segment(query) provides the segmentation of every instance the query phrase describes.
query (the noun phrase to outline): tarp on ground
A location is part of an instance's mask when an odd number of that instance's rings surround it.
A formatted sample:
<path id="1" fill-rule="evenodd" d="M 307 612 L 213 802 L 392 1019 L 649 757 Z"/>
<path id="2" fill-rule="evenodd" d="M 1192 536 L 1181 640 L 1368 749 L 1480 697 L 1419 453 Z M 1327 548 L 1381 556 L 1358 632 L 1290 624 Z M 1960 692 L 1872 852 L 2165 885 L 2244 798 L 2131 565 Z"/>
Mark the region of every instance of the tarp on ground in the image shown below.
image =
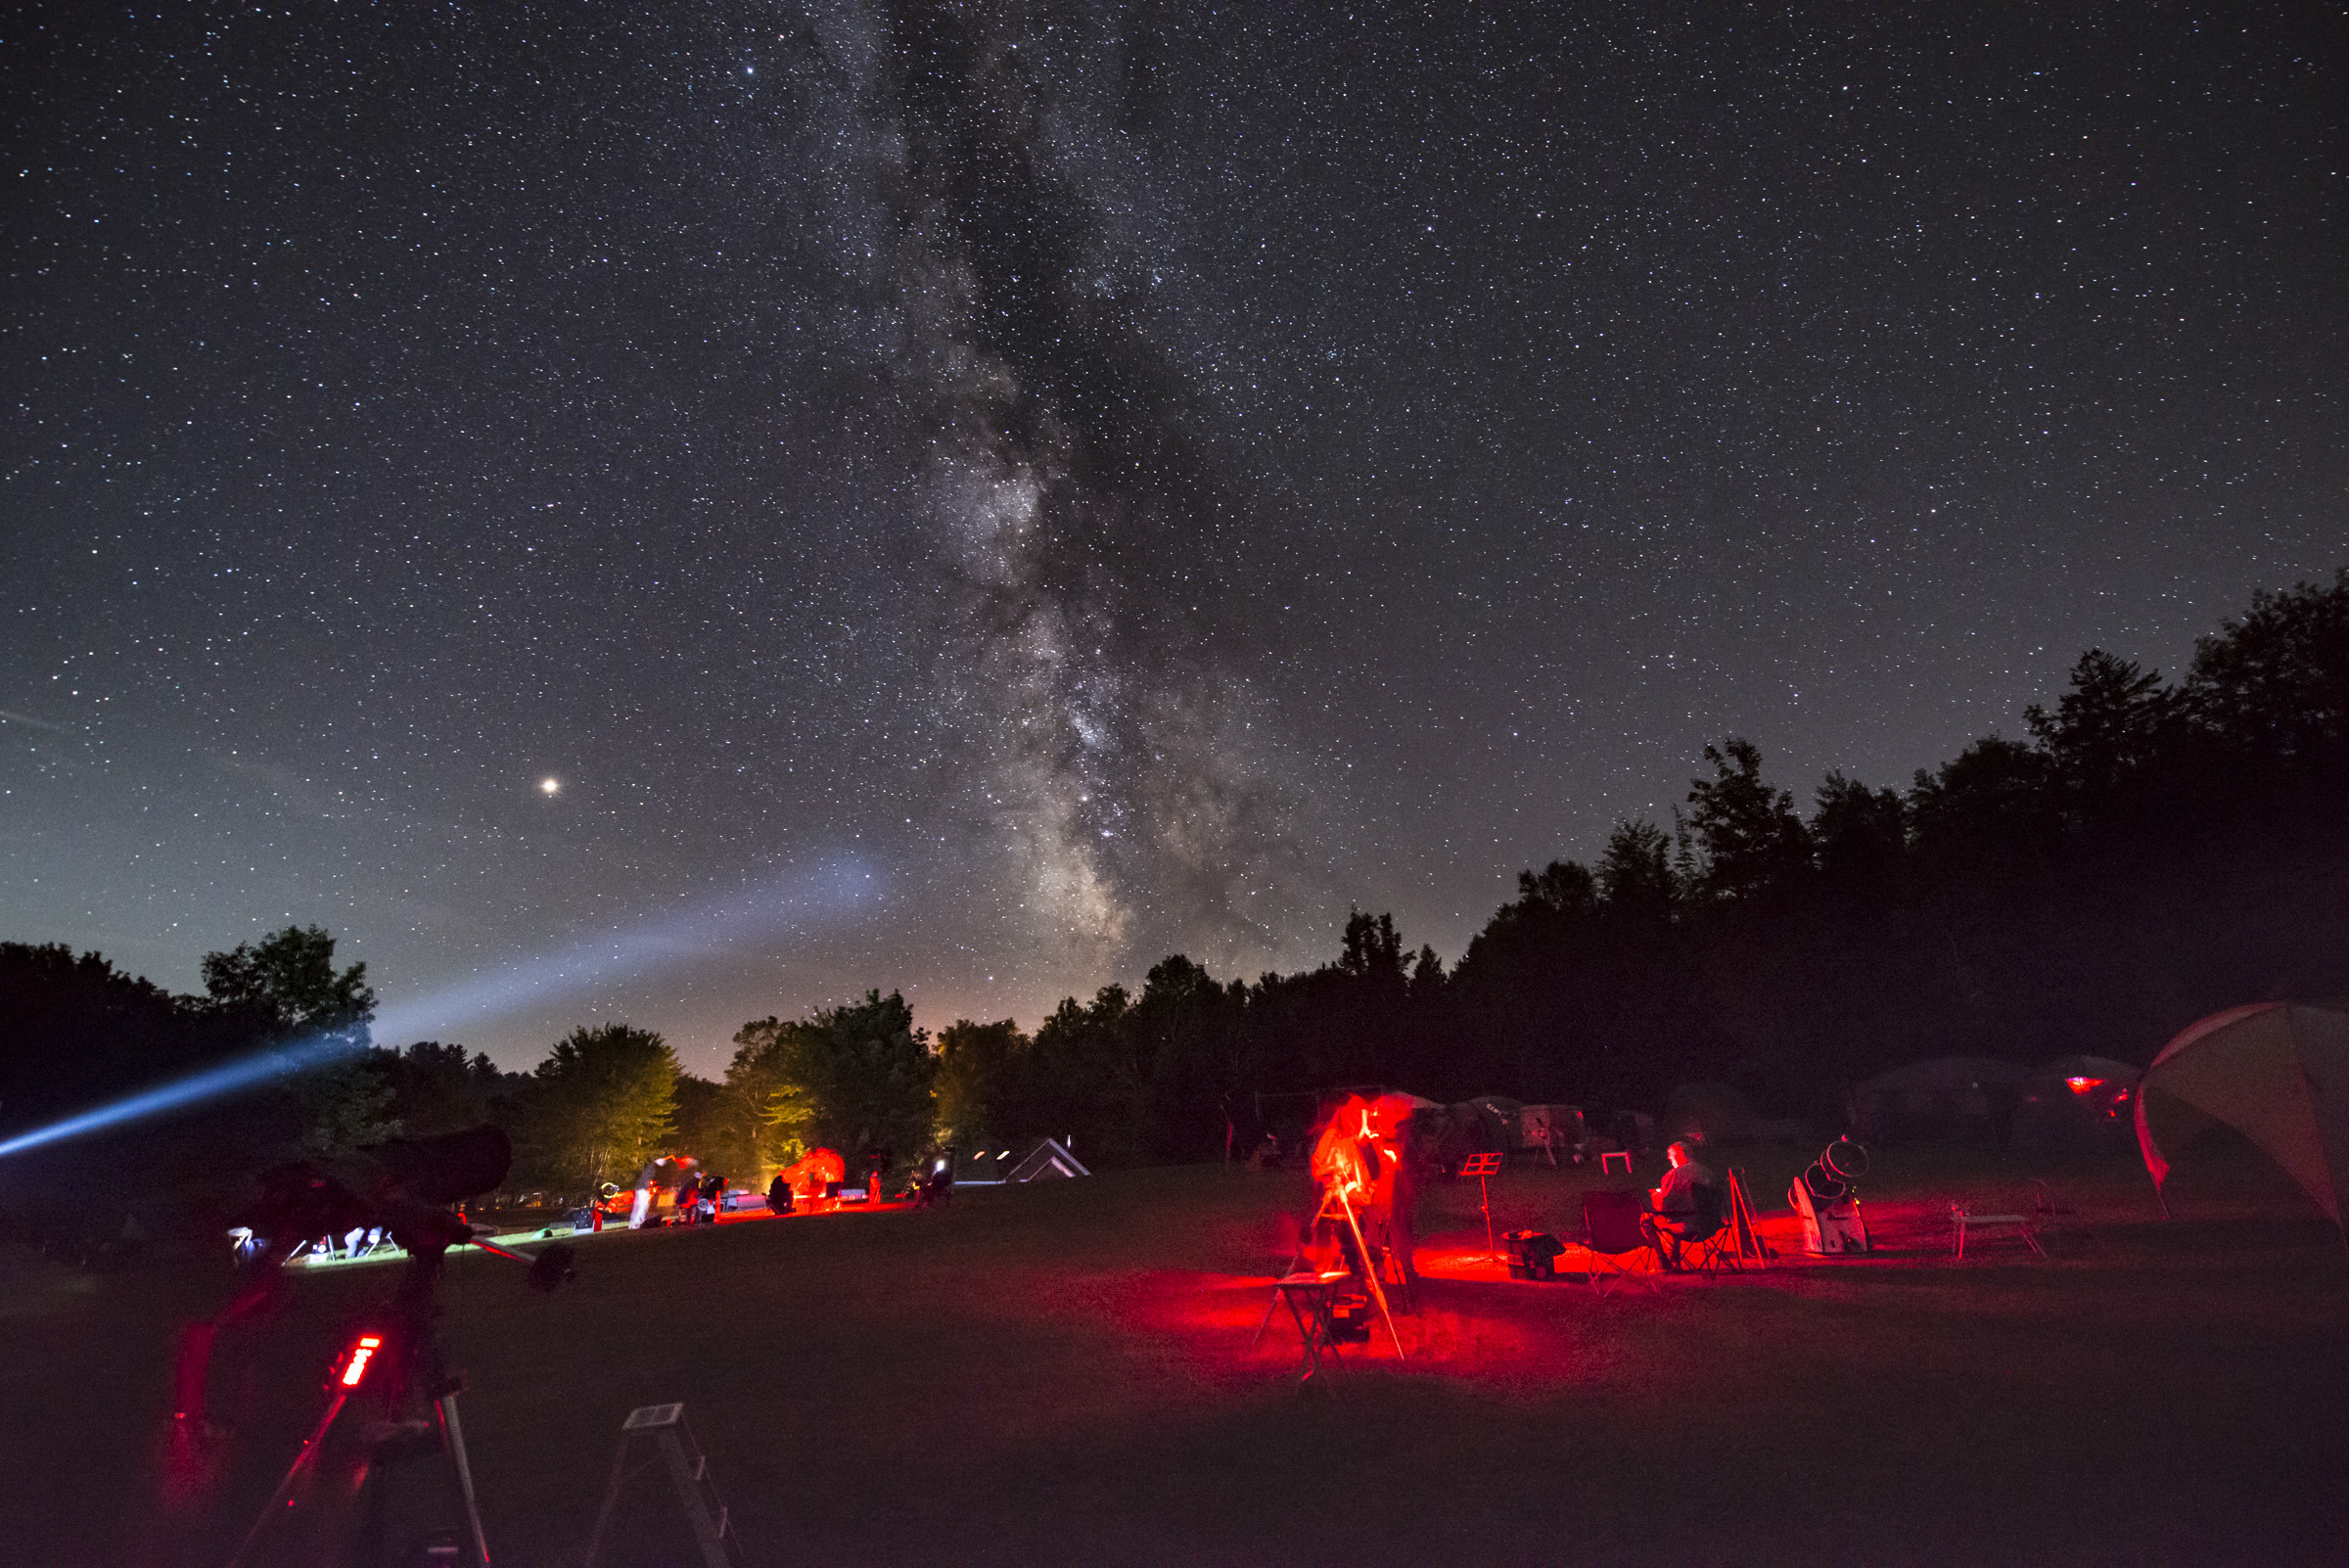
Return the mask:
<path id="1" fill-rule="evenodd" d="M 2166 1182 L 2172 1164 L 2164 1150 L 2176 1151 L 2215 1121 L 2236 1129 L 2282 1166 L 2338 1225 L 2349 1207 L 2349 1007 L 2272 1002 L 2234 1008 L 2202 1019 L 2172 1038 L 2146 1071 L 2139 1086 L 2135 1121 L 2141 1152 L 2157 1187 Z"/>

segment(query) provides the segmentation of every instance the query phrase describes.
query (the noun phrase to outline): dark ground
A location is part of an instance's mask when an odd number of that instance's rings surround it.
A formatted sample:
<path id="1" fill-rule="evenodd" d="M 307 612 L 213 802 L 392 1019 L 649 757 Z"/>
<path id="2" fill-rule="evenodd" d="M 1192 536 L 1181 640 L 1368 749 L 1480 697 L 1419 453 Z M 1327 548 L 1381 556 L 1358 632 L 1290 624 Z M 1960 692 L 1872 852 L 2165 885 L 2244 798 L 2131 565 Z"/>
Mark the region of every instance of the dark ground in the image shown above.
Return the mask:
<path id="1" fill-rule="evenodd" d="M 2017 1162 L 1988 1153 L 1882 1154 L 1865 1191 L 1880 1253 L 1596 1297 L 1580 1283 L 1512 1284 L 1486 1264 L 1473 1182 L 1430 1191 L 1421 1312 L 1402 1321 L 1407 1362 L 1375 1346 L 1302 1389 L 1285 1319 L 1253 1354 L 1246 1343 L 1266 1301 L 1274 1210 L 1303 1202 L 1301 1177 L 1187 1168 L 959 1195 L 950 1212 L 806 1218 L 585 1241 L 576 1283 L 551 1300 L 527 1294 L 518 1268 L 472 1254 L 451 1264 L 444 1330 L 473 1386 L 463 1403 L 492 1551 L 500 1567 L 579 1561 L 624 1415 L 636 1406 L 681 1399 L 754 1564 L 1128 1562 L 2336 1563 L 2349 1559 L 2349 1271 L 2339 1234 L 2271 1168 L 2243 1155 L 2180 1170 L 2166 1225 L 2134 1161 Z M 0 1271 L 0 1557 L 11 1563 L 221 1563 L 299 1445 L 337 1344 L 389 1293 L 394 1270 L 364 1266 L 303 1277 L 275 1320 L 226 1335 L 214 1371 L 215 1413 L 230 1424 L 215 1483 L 174 1517 L 157 1505 L 173 1331 L 225 1295 L 225 1262 L 206 1260 L 77 1274 L 17 1258 Z M 1947 1257 L 1946 1198 L 2008 1208 L 2042 1173 L 2073 1215 L 2050 1263 L 1999 1236 L 1960 1266 Z M 1496 1221 L 1572 1231 L 1586 1173 L 1525 1169 L 1495 1183 Z M 1766 1213 L 1812 1149 L 1736 1150 Z M 630 1561 L 688 1561 L 684 1537 L 663 1551 L 637 1541 Z"/>

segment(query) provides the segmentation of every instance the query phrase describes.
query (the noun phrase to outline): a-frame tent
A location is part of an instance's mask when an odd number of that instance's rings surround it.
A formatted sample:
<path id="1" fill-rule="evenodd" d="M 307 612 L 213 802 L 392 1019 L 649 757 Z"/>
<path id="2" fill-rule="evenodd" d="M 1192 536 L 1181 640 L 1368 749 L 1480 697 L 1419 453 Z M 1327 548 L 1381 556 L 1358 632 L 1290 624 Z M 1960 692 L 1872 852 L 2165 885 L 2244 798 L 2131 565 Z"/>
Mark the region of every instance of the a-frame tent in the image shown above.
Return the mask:
<path id="1" fill-rule="evenodd" d="M 1020 1183 L 1041 1178 L 1085 1176 L 1091 1174 L 1060 1141 L 1046 1137 L 1005 1178 L 1010 1183 Z"/>

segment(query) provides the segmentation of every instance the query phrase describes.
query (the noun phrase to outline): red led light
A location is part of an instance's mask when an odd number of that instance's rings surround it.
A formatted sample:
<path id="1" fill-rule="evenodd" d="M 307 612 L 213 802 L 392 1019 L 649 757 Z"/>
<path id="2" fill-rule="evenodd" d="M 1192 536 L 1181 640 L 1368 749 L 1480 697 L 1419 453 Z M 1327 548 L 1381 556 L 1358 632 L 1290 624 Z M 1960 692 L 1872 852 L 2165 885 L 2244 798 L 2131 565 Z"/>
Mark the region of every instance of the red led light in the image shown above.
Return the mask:
<path id="1" fill-rule="evenodd" d="M 340 1378 L 341 1385 L 345 1388 L 354 1388 L 359 1385 L 373 1357 L 382 1344 L 380 1336 L 368 1335 L 359 1338 Z"/>
<path id="2" fill-rule="evenodd" d="M 2101 1085 L 2106 1081 L 2096 1078 L 2076 1076 L 2068 1078 L 2066 1082 L 2075 1094 L 2086 1095 L 2093 1089 Z"/>

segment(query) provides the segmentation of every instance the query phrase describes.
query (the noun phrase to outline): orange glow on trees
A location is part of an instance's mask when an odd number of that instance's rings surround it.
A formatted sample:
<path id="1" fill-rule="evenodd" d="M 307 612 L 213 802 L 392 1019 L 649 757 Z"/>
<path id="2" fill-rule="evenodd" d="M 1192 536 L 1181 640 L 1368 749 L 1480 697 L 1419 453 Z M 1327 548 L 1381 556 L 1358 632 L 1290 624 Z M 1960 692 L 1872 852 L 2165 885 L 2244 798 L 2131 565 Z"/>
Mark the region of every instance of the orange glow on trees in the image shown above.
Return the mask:
<path id="1" fill-rule="evenodd" d="M 800 1160 L 779 1174 L 794 1195 L 794 1209 L 800 1212 L 815 1212 L 820 1206 L 835 1205 L 837 1185 L 845 1179 L 847 1166 L 843 1156 L 831 1148 L 819 1147 L 811 1150 Z"/>

